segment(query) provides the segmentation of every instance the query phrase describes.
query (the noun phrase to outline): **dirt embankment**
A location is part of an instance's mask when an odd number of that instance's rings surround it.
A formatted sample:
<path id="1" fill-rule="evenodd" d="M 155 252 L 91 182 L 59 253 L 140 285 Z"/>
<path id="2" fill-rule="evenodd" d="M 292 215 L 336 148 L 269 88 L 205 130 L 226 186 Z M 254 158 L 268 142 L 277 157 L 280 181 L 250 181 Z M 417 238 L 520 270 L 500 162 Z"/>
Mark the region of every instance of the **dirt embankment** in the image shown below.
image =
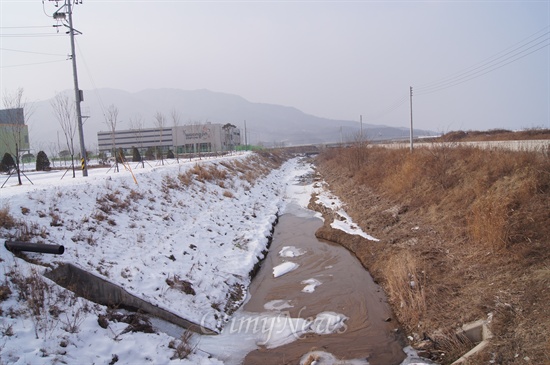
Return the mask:
<path id="1" fill-rule="evenodd" d="M 328 227 L 329 221 L 317 233 L 318 237 L 338 242 L 354 252 L 373 276 L 384 288 L 395 312 L 411 341 L 424 355 L 444 364 L 450 364 L 471 347 L 453 335 L 462 324 L 479 319 L 489 320 L 489 327 L 493 334 L 489 347 L 469 360 L 469 364 L 550 364 L 550 275 L 550 156 L 539 153 L 500 151 L 484 151 L 473 148 L 442 148 L 435 150 L 402 151 L 379 148 L 352 147 L 325 151 L 316 160 L 318 172 L 329 185 L 330 189 L 346 203 L 346 210 L 362 229 L 382 241 L 374 242 L 336 232 Z"/>

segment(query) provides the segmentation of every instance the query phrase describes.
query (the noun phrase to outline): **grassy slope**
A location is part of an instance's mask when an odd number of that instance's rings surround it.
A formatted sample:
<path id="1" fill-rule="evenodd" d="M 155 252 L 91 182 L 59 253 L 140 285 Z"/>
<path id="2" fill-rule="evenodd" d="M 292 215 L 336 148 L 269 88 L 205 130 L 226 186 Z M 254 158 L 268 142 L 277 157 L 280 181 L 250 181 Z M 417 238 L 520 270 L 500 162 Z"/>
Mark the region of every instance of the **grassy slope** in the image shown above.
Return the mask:
<path id="1" fill-rule="evenodd" d="M 382 241 L 376 244 L 340 236 L 326 226 L 317 233 L 320 237 L 338 241 L 354 252 L 384 288 L 399 319 L 417 347 L 427 349 L 433 358 L 449 364 L 467 349 L 451 334 L 465 322 L 491 317 L 490 327 L 494 334 L 490 348 L 471 361 L 472 365 L 492 361 L 497 364 L 550 363 L 550 267 L 550 156 L 539 153 L 496 151 L 484 151 L 472 148 L 417 149 L 412 155 L 408 151 L 353 147 L 327 150 L 317 158 L 318 171 L 329 184 L 332 191 L 346 203 L 348 212 L 363 229 Z"/>

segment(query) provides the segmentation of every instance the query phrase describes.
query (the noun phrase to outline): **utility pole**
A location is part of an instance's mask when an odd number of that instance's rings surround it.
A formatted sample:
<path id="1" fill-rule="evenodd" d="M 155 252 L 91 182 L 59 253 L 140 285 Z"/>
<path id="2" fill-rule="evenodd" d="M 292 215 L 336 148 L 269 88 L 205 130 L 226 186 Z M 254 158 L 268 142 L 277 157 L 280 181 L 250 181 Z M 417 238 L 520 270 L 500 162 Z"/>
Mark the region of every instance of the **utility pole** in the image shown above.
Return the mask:
<path id="1" fill-rule="evenodd" d="M 245 150 L 248 150 L 247 132 L 247 130 L 246 119 L 245 121 L 244 119 L 244 124 L 245 140 Z"/>
<path id="2" fill-rule="evenodd" d="M 412 153 L 413 149 L 413 114 L 412 103 L 413 89 L 411 85 L 410 90 L 410 150 Z"/>
<path id="3" fill-rule="evenodd" d="M 360 145 L 362 145 L 363 141 L 363 130 L 362 119 L 362 115 L 360 115 Z"/>
<path id="4" fill-rule="evenodd" d="M 76 60 L 75 42 L 74 39 L 75 32 L 82 34 L 73 28 L 72 13 L 72 2 L 75 0 L 64 0 L 64 5 L 53 14 L 53 19 L 63 21 L 65 18 L 65 13 L 61 11 L 66 5 L 69 25 L 63 24 L 70 29 L 69 30 L 71 49 L 72 54 L 71 55 L 73 74 L 75 98 L 77 118 L 77 124 L 78 128 L 82 162 L 82 173 L 84 177 L 88 177 L 87 160 L 84 138 L 81 106 L 80 104 L 83 99 L 83 92 L 79 89 L 78 80 Z M 56 7 L 60 0 L 49 0 L 52 1 L 56 1 Z"/>

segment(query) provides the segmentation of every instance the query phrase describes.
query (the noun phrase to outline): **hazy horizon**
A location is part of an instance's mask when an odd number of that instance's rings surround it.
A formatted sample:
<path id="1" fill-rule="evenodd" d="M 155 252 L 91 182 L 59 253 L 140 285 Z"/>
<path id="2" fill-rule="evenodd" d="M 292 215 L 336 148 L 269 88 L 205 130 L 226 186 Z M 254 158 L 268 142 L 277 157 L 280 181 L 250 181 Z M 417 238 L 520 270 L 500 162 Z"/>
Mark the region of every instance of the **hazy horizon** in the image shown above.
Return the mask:
<path id="1" fill-rule="evenodd" d="M 445 132 L 451 130 L 517 129 L 539 127 L 550 128 L 550 1 L 296 1 L 111 1 L 85 0 L 73 8 L 74 27 L 83 34 L 76 36 L 80 89 L 110 88 L 136 92 L 147 89 L 172 88 L 186 90 L 206 89 L 240 96 L 251 102 L 290 106 L 312 115 L 330 119 L 358 121 L 361 114 L 365 123 L 407 128 L 409 121 L 409 87 L 413 87 L 413 108 L 415 128 Z M 0 1 L 0 90 L 2 97 L 22 87 L 29 101 L 44 100 L 73 87 L 69 38 L 64 27 L 53 28 L 54 1 Z"/>

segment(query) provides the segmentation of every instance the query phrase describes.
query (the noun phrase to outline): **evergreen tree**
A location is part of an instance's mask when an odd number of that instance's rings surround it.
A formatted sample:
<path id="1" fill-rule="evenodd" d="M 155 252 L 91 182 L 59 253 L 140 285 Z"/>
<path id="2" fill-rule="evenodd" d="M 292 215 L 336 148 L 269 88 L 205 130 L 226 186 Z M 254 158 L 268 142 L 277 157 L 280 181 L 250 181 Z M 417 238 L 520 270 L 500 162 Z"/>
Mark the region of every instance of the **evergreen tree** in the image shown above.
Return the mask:
<path id="1" fill-rule="evenodd" d="M 0 171 L 4 172 L 8 172 L 16 166 L 15 161 L 12 156 L 11 154 L 6 152 L 3 157 L 1 162 L 0 163 Z"/>
<path id="2" fill-rule="evenodd" d="M 36 162 L 36 171 L 49 171 L 50 169 L 50 162 L 48 157 L 44 151 L 39 151 L 37 155 Z"/>
<path id="3" fill-rule="evenodd" d="M 134 162 L 141 162 L 141 156 L 139 150 L 135 147 L 133 147 L 133 151 L 132 160 Z"/>

